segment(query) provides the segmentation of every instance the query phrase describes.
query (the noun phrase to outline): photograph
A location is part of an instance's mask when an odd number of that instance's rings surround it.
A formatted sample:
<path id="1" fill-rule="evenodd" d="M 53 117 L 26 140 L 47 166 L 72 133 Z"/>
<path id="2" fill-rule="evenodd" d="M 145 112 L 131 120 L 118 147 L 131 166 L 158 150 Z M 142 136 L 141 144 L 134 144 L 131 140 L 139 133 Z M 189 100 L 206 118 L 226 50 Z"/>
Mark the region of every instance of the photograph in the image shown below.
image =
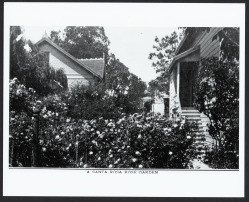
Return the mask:
<path id="1" fill-rule="evenodd" d="M 129 170 L 130 169 L 187 169 L 202 170 L 225 169 L 239 169 L 239 119 L 240 27 L 157 27 L 65 26 L 21 26 L 10 26 L 9 45 L 9 168 L 74 168 L 85 169 L 96 168 Z"/>
<path id="2" fill-rule="evenodd" d="M 3 165 L 2 193 L 4 197 L 54 197 L 66 197 L 65 200 L 75 197 L 105 197 L 120 197 L 150 197 L 191 198 L 214 198 L 218 197 L 235 198 L 243 198 L 246 194 L 247 147 L 246 125 L 246 57 L 247 53 L 245 3 L 147 3 L 41 2 L 6 2 L 4 6 L 3 35 Z"/>

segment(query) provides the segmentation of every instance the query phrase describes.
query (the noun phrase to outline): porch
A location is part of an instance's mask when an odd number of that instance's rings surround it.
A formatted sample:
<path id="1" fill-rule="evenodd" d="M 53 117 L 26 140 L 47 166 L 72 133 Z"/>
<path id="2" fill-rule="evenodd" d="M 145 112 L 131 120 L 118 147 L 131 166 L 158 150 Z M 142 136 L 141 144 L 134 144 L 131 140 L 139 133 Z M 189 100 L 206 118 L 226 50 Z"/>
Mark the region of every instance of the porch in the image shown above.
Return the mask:
<path id="1" fill-rule="evenodd" d="M 182 108 L 186 109 L 194 109 L 194 88 L 198 72 L 200 56 L 200 52 L 199 47 L 195 47 L 176 56 L 172 62 L 169 68 L 170 73 L 169 80 L 169 93 L 170 97 L 169 116 L 172 117 L 178 115 L 179 117 L 182 113 Z"/>
<path id="2" fill-rule="evenodd" d="M 170 97 L 169 116 L 171 119 L 175 119 L 178 117 L 183 117 L 186 121 L 191 122 L 195 122 L 198 124 L 198 128 L 196 131 L 196 138 L 195 140 L 196 144 L 204 146 L 205 145 L 212 146 L 213 142 L 212 138 L 210 136 L 207 131 L 208 129 L 207 125 L 209 121 L 208 117 L 202 113 L 199 112 L 194 106 L 195 99 L 194 95 L 194 91 L 198 74 L 199 68 L 199 62 L 200 58 L 199 49 L 198 47 L 189 50 L 181 54 L 176 56 L 171 64 L 170 70 L 169 85 L 170 83 L 169 93 Z"/>

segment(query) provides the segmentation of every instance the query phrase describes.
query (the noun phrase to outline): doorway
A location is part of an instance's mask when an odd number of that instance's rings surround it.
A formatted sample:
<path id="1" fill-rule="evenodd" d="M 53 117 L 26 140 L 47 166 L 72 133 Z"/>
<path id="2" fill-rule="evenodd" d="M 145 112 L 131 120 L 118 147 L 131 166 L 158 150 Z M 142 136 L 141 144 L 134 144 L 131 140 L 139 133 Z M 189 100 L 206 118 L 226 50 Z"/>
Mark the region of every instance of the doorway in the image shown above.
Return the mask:
<path id="1" fill-rule="evenodd" d="M 181 107 L 193 107 L 194 101 L 194 86 L 196 81 L 198 70 L 198 66 L 196 62 L 182 62 L 180 65 L 180 84 L 179 88 L 180 92 L 180 97 Z"/>

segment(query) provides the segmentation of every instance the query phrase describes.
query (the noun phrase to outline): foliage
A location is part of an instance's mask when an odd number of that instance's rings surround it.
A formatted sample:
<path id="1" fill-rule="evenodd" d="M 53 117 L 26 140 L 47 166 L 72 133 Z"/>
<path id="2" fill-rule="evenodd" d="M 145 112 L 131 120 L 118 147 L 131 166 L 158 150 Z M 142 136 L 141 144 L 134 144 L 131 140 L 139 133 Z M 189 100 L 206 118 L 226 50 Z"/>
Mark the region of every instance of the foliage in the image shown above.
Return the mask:
<path id="1" fill-rule="evenodd" d="M 140 78 L 133 74 L 129 72 L 129 69 L 122 63 L 116 58 L 114 54 L 110 54 L 110 56 L 108 56 L 108 62 L 106 66 L 106 80 L 105 85 L 110 95 L 112 95 L 115 99 L 115 104 L 117 107 L 121 107 L 125 113 L 134 113 L 139 111 L 138 107 L 141 101 L 141 98 L 145 95 L 144 93 L 147 88 L 146 83 L 141 80 Z"/>
<path id="2" fill-rule="evenodd" d="M 220 41 L 220 45 L 221 53 L 220 51 L 221 60 L 225 61 L 226 60 L 231 61 L 235 59 L 238 61 L 239 61 L 239 28 L 235 27 L 233 28 L 224 28 L 217 33 L 213 38 L 213 40 L 217 39 Z"/>
<path id="3" fill-rule="evenodd" d="M 9 94 L 10 102 L 9 110 L 10 112 L 9 117 L 10 119 L 9 126 L 10 154 L 10 165 L 15 166 L 29 166 L 31 162 L 31 150 L 32 144 L 33 130 L 31 120 L 33 107 L 36 105 L 37 97 L 35 91 L 31 88 L 27 89 L 24 85 L 19 82 L 17 78 L 15 78 L 9 82 L 9 90 L 10 96 Z"/>
<path id="4" fill-rule="evenodd" d="M 197 80 L 195 92 L 196 107 L 202 112 L 208 116 L 210 120 L 209 133 L 217 142 L 214 149 L 207 153 L 206 161 L 212 166 L 216 168 L 238 168 L 239 150 L 239 60 L 238 62 L 239 54 L 238 28 L 225 28 L 212 38 L 216 40 L 217 36 L 221 42 L 221 51 L 220 58 L 213 58 L 203 59 L 201 62 L 201 66 Z"/>
<path id="5" fill-rule="evenodd" d="M 28 90 L 15 79 L 10 81 L 11 91 L 11 103 L 15 100 L 22 98 L 25 105 L 32 109 L 35 107 L 40 109 L 40 125 L 39 142 L 37 146 L 39 152 L 38 165 L 44 167 L 94 167 L 111 168 L 115 167 L 120 168 L 186 168 L 190 159 L 195 155 L 195 149 L 192 145 L 195 126 L 185 123 L 179 120 L 176 124 L 160 116 L 152 116 L 149 114 L 135 114 L 131 115 L 121 114 L 117 120 L 101 117 L 89 120 L 69 117 L 71 108 L 69 104 L 62 100 L 70 97 L 66 92 L 60 95 L 50 95 L 38 101 L 35 92 L 31 89 Z M 30 166 L 31 162 L 33 131 L 33 121 L 32 114 L 26 113 L 25 109 L 16 112 L 15 106 L 11 104 L 10 119 L 10 166 Z M 86 90 L 82 95 L 87 96 L 94 100 L 98 95 Z M 22 88 L 22 93 L 19 92 L 19 88 Z M 32 94 L 33 99 L 30 98 Z"/>
<path id="6" fill-rule="evenodd" d="M 102 117 L 108 119 L 115 119 L 119 118 L 121 113 L 125 113 L 129 114 L 134 113 L 139 111 L 140 97 L 144 94 L 138 91 L 141 90 L 139 83 L 135 83 L 138 79 L 134 76 L 135 79 L 130 78 L 130 88 L 126 88 L 126 92 L 120 91 L 116 92 L 116 91 L 108 89 L 105 84 L 101 83 L 95 85 L 91 85 L 87 86 L 80 84 L 74 86 L 69 94 L 69 97 L 65 97 L 63 100 L 68 103 L 69 110 L 68 115 L 71 117 L 79 119 L 92 119 Z M 138 86 L 136 90 L 135 86 Z"/>
<path id="7" fill-rule="evenodd" d="M 152 110 L 152 105 L 154 101 L 155 100 L 149 100 L 145 102 L 144 105 L 144 110 L 147 114 L 148 113 Z"/>
<path id="8" fill-rule="evenodd" d="M 103 27 L 93 26 L 67 26 L 64 30 L 63 34 L 59 31 L 52 31 L 50 35 L 51 40 L 61 47 L 66 51 L 75 57 L 80 59 L 83 58 L 98 58 L 103 57 L 103 53 L 107 55 L 108 51 L 108 47 L 110 43 L 106 35 Z"/>
<path id="9" fill-rule="evenodd" d="M 145 83 L 139 78 L 136 75 L 132 74 L 126 66 L 116 58 L 114 54 L 108 52 L 110 43 L 106 35 L 103 27 L 75 27 L 69 26 L 64 29 L 64 32 L 60 32 L 52 31 L 50 35 L 51 40 L 60 46 L 75 57 L 78 58 L 88 58 L 103 57 L 103 52 L 105 56 L 106 71 L 105 74 L 105 91 L 107 90 L 112 97 L 115 101 L 115 106 L 118 108 L 123 108 L 126 113 L 133 113 L 138 111 L 137 107 L 140 101 L 140 98 L 144 96 L 144 92 L 147 87 Z M 113 105 L 110 100 L 107 100 L 106 105 L 110 104 L 110 106 L 114 106 Z M 92 102 L 91 105 L 95 105 Z"/>
<path id="10" fill-rule="evenodd" d="M 69 99 L 66 99 L 68 103 L 69 108 L 69 112 L 68 115 L 76 119 L 92 119 L 101 117 L 108 118 L 112 118 L 116 119 L 120 114 L 121 109 L 116 105 L 115 101 L 116 97 L 109 95 L 106 91 L 105 87 L 103 84 L 86 86 L 79 84 L 80 85 L 75 85 L 71 90 Z"/>
<path id="11" fill-rule="evenodd" d="M 183 33 L 178 34 L 175 30 L 171 35 L 163 37 L 160 40 L 157 36 L 155 39 L 156 45 L 153 45 L 154 52 L 150 53 L 149 55 L 149 59 L 153 61 L 152 64 L 156 71 L 160 75 L 154 80 L 153 80 L 149 83 L 150 87 L 150 90 L 152 90 L 152 94 L 155 90 L 155 89 L 160 91 L 161 92 L 168 92 L 169 88 L 169 85 L 167 77 L 169 76 L 169 70 L 168 68 L 171 62 L 172 61 L 180 41 Z"/>
<path id="12" fill-rule="evenodd" d="M 239 158 L 239 60 L 239 28 L 223 28 L 213 37 L 213 41 L 218 38 L 220 42 L 220 58 L 202 59 L 200 71 L 198 76 L 196 90 L 195 94 L 196 98 L 196 105 L 200 111 L 204 112 L 209 118 L 211 123 L 209 126 L 209 134 L 218 142 L 213 151 L 207 152 L 206 161 L 212 166 L 216 168 L 238 168 Z"/>
<path id="13" fill-rule="evenodd" d="M 235 152 L 237 156 L 239 147 L 238 143 L 239 137 L 239 64 L 236 62 L 227 62 L 221 61 L 216 58 L 210 58 L 202 61 L 201 71 L 200 72 L 197 79 L 196 94 L 196 105 L 199 110 L 208 116 L 211 122 L 209 126 L 209 134 L 218 142 L 219 152 L 223 152 L 225 154 L 221 156 L 228 161 L 230 154 L 227 156 L 224 151 Z M 238 161 L 233 162 L 234 157 L 232 157 L 231 161 L 227 166 L 234 162 L 233 168 L 234 167 L 238 166 Z M 219 165 L 224 167 L 227 165 Z"/>
<path id="14" fill-rule="evenodd" d="M 157 92 L 168 92 L 168 90 L 167 90 L 169 87 L 167 82 L 165 82 L 166 80 L 167 79 L 161 76 L 159 76 L 155 79 L 150 81 L 149 84 L 148 91 L 151 97 L 152 96 L 156 96 L 155 95 L 159 93 Z"/>
<path id="15" fill-rule="evenodd" d="M 34 88 L 39 95 L 46 95 L 50 93 L 54 93 L 67 88 L 67 79 L 65 75 L 62 70 L 55 70 L 51 67 L 49 65 L 46 53 L 40 53 L 35 45 L 28 41 L 27 41 L 22 37 L 23 33 L 21 27 L 17 26 L 12 26 L 10 32 L 10 79 L 17 78 L 23 84 L 28 88 Z M 29 47 L 29 51 L 26 50 L 25 47 Z"/>

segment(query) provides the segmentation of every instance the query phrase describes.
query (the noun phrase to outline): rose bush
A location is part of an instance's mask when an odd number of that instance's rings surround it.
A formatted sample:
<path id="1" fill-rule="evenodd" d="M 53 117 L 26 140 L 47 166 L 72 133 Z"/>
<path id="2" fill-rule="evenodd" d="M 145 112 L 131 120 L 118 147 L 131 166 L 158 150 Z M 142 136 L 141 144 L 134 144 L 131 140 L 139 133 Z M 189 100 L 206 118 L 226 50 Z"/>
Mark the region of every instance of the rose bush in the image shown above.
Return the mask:
<path id="1" fill-rule="evenodd" d="M 9 109 L 10 113 L 9 114 L 9 130 L 10 150 L 9 148 L 10 164 L 12 166 L 30 166 L 31 162 L 31 154 L 33 130 L 32 123 L 32 109 L 36 104 L 37 99 L 35 91 L 31 88 L 28 89 L 15 78 L 9 81 L 9 99 L 10 97 L 9 104 L 10 104 Z"/>
<path id="2" fill-rule="evenodd" d="M 81 167 L 118 168 L 186 168 L 190 160 L 196 152 L 195 148 L 192 143 L 195 135 L 194 131 L 195 127 L 186 123 L 177 122 L 173 123 L 160 116 L 154 116 L 138 114 L 128 115 L 123 114 L 121 118 L 117 121 L 110 119 L 105 119 L 101 118 L 92 120 L 85 120 L 60 117 L 55 113 L 43 111 L 46 114 L 41 117 L 42 126 L 40 136 L 40 145 L 42 148 L 41 162 L 43 162 L 42 166 L 56 166 Z M 54 156 L 50 156 L 52 152 Z"/>
<path id="3" fill-rule="evenodd" d="M 32 110 L 36 109 L 40 110 L 39 116 L 40 130 L 39 128 L 38 159 L 38 166 L 45 167 L 81 167 L 86 168 L 90 167 L 101 168 L 184 168 L 188 167 L 190 159 L 198 152 L 193 145 L 196 127 L 194 124 L 185 123 L 185 121 L 180 119 L 174 123 L 159 115 L 145 114 L 127 114 L 123 113 L 115 118 L 101 117 L 93 119 L 83 119 L 71 116 L 70 109 L 70 103 L 71 97 L 69 93 L 65 93 L 58 95 L 51 95 L 38 99 L 35 93 L 32 89 L 28 90 L 15 79 L 10 81 L 10 150 L 10 166 L 31 166 L 31 160 L 33 133 L 33 115 Z M 16 105 L 16 100 L 19 100 L 21 104 Z"/>

